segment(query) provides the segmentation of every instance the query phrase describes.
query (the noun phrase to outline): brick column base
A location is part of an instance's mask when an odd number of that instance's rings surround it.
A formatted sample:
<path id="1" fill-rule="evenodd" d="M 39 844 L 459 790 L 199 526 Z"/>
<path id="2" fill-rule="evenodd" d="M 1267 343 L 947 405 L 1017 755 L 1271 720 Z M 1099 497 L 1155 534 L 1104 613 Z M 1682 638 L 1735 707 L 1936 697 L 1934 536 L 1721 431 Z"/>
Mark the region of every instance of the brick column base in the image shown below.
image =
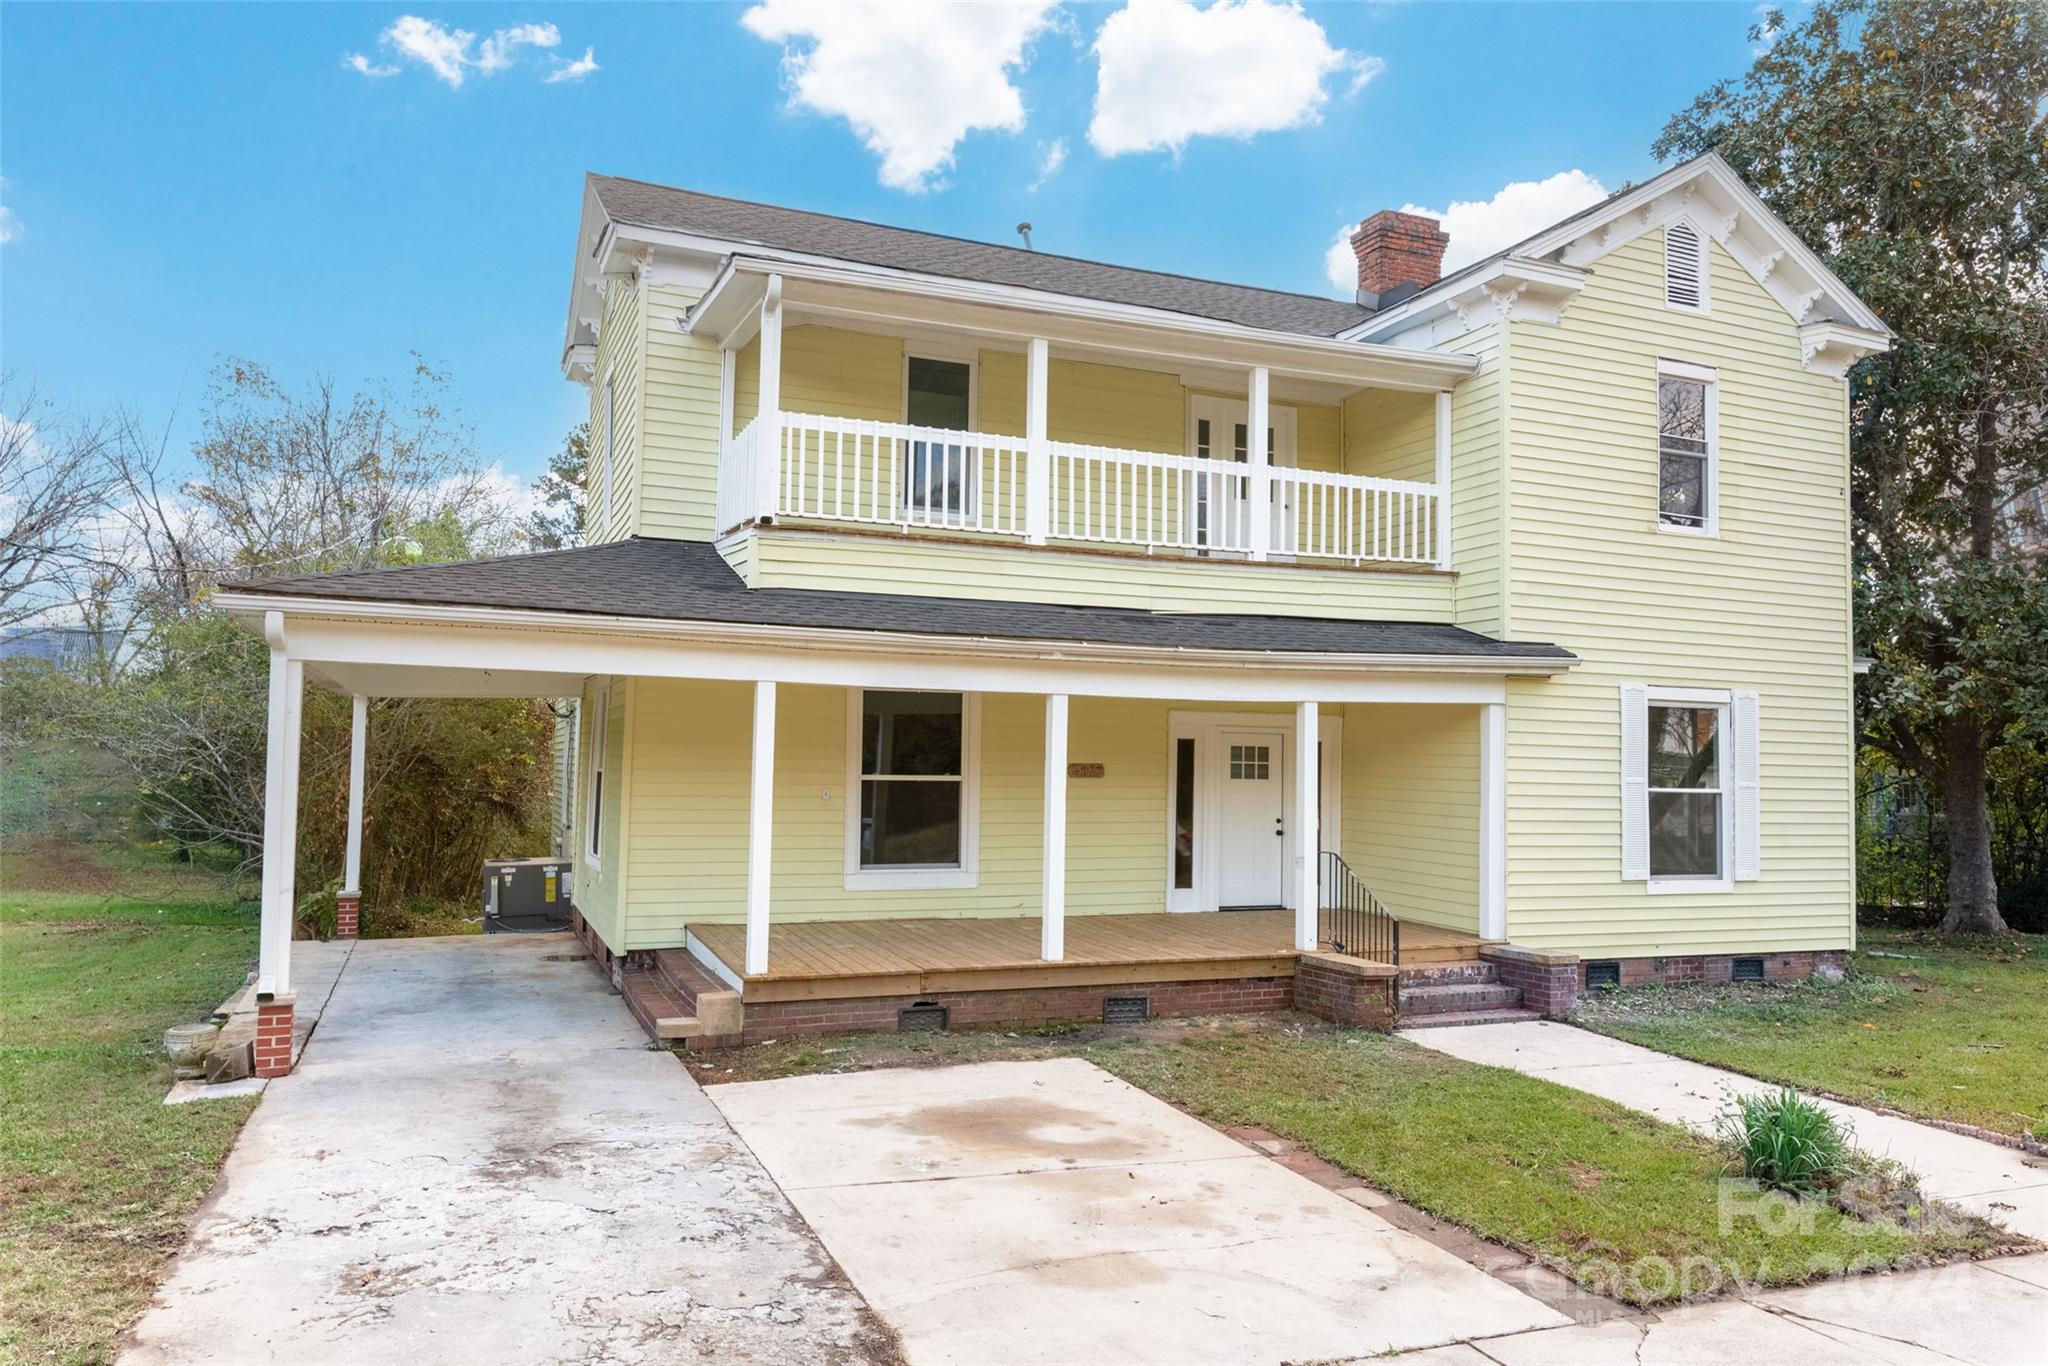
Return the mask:
<path id="1" fill-rule="evenodd" d="M 257 1009 L 256 1035 L 254 1042 L 254 1075 L 261 1077 L 276 1077 L 288 1074 L 292 1067 L 294 1000 L 288 995 L 259 1002 Z"/>
<path id="2" fill-rule="evenodd" d="M 1500 983 L 1521 990 L 1523 1008 L 1541 1012 L 1547 1019 L 1564 1019 L 1575 1004 L 1582 980 L 1581 960 L 1573 954 L 1538 951 L 1508 945 L 1483 947 L 1480 958 L 1494 965 Z"/>
<path id="3" fill-rule="evenodd" d="M 336 937 L 342 939 L 355 939 L 359 937 L 360 893 L 341 892 L 336 897 Z"/>
<path id="4" fill-rule="evenodd" d="M 1333 953 L 1306 952 L 1299 955 L 1294 980 L 1294 1008 L 1347 1027 L 1390 1030 L 1394 1023 L 1397 970 L 1393 966 Z"/>

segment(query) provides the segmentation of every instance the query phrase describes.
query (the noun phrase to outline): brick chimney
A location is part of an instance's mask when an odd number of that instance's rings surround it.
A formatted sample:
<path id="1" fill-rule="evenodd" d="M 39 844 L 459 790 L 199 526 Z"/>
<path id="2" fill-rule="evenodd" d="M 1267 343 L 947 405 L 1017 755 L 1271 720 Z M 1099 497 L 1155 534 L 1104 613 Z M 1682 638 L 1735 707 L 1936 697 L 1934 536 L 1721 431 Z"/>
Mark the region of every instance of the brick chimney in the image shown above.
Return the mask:
<path id="1" fill-rule="evenodd" d="M 1436 218 L 1385 209 L 1364 220 L 1350 239 L 1358 262 L 1358 288 L 1362 295 L 1379 296 L 1404 284 L 1424 288 L 1439 280 L 1442 260 L 1449 239 Z"/>

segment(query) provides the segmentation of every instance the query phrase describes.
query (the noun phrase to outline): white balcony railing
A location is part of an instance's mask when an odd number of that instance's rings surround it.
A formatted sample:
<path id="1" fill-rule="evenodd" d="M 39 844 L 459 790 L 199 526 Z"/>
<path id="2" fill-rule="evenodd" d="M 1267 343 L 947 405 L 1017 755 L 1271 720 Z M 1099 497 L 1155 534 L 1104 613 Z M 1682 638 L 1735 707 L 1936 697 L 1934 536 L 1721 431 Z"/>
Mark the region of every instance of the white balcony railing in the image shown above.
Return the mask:
<path id="1" fill-rule="evenodd" d="M 766 516 L 988 535 L 999 539 L 1096 543 L 1170 552 L 1283 557 L 1363 563 L 1434 564 L 1442 544 L 1438 485 L 1272 467 L 1263 472 L 1245 464 L 1063 442 L 1046 442 L 1042 471 L 1034 470 L 1027 439 L 873 421 L 784 412 L 750 422 L 720 452 L 719 525 L 728 529 Z M 1265 528 L 1255 526 L 1253 509 L 1265 503 Z M 1033 527 L 1034 505 L 1042 506 L 1042 532 Z M 1044 480 L 1041 498 L 1033 498 L 1033 477 Z"/>

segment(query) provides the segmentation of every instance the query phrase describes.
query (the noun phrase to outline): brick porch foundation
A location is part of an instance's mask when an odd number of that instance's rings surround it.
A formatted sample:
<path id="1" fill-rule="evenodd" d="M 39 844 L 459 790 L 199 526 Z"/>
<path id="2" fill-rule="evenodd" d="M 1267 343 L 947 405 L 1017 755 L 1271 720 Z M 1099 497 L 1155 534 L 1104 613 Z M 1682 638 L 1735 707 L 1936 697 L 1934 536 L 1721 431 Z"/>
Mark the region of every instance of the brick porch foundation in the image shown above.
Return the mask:
<path id="1" fill-rule="evenodd" d="M 1520 990 L 1524 1009 L 1536 1011 L 1551 1019 L 1563 1019 L 1568 1015 L 1583 985 L 1583 969 L 1579 958 L 1572 954 L 1529 950 L 1510 945 L 1482 948 L 1481 959 L 1494 966 L 1499 983 Z"/>
<path id="2" fill-rule="evenodd" d="M 292 1067 L 294 1001 L 289 994 L 258 1003 L 255 1038 L 253 1048 L 253 1072 L 258 1077 L 276 1077 L 288 1074 Z"/>
<path id="3" fill-rule="evenodd" d="M 1338 954 L 1318 952 L 1300 954 L 1292 984 L 1292 1003 L 1294 1008 L 1347 1027 L 1387 1030 L 1394 1026 L 1398 971 L 1391 966 Z"/>
<path id="4" fill-rule="evenodd" d="M 1846 951 L 1837 949 L 1773 953 L 1698 955 L 1623 958 L 1618 960 L 1622 987 L 1632 987 L 1653 984 L 1668 986 L 1703 985 L 1733 981 L 1733 961 L 1741 957 L 1761 958 L 1764 980 L 1774 982 L 1804 980 L 1824 966 L 1839 971 L 1846 967 Z"/>
<path id="5" fill-rule="evenodd" d="M 355 939 L 359 937 L 360 906 L 360 893 L 337 893 L 336 904 L 336 937 L 342 939 Z"/>

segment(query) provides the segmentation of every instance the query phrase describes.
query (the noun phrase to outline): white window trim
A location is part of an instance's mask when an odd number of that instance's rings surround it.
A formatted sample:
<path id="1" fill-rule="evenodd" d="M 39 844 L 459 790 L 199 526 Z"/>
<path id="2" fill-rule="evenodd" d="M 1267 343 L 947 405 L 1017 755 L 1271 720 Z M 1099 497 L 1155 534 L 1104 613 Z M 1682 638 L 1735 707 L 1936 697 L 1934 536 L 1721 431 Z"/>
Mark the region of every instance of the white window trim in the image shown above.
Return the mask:
<path id="1" fill-rule="evenodd" d="M 1193 913 L 1219 911 L 1220 898 L 1219 832 L 1222 797 L 1217 748 L 1225 731 L 1245 729 L 1278 731 L 1284 734 L 1282 764 L 1289 776 L 1283 798 L 1283 818 L 1287 832 L 1286 866 L 1292 867 L 1296 821 L 1294 817 L 1295 783 L 1291 780 L 1298 754 L 1292 709 L 1282 712 L 1219 712 L 1171 710 L 1165 749 L 1165 813 L 1161 885 L 1167 911 Z M 1194 886 L 1182 889 L 1173 886 L 1176 836 L 1174 797 L 1178 741 L 1185 738 L 1196 742 Z M 1321 770 L 1322 822 L 1319 834 L 1323 848 L 1340 850 L 1343 830 L 1342 789 L 1343 717 L 1326 709 L 1318 717 L 1323 760 Z"/>
<path id="2" fill-rule="evenodd" d="M 865 868 L 860 865 L 861 749 L 864 718 L 864 688 L 848 688 L 844 841 L 845 845 L 843 886 L 846 891 L 897 891 L 939 889 L 970 889 L 978 887 L 981 694 L 962 691 L 961 863 L 957 866 Z M 914 689 L 874 689 L 878 691 L 918 691 Z"/>
<path id="3" fill-rule="evenodd" d="M 1711 314 L 1711 259 L 1713 239 L 1701 225 L 1682 214 L 1666 224 L 1664 233 L 1665 255 L 1665 271 L 1662 282 L 1667 310 L 1702 316 Z M 1699 245 L 1699 266 L 1697 280 L 1700 303 L 1693 305 L 1672 302 L 1669 296 L 1669 233 L 1671 228 L 1681 224 L 1692 232 Z"/>
<path id="4" fill-rule="evenodd" d="M 1716 734 L 1720 805 L 1717 815 L 1718 857 L 1719 875 L 1713 876 L 1650 877 L 1645 885 L 1649 895 L 1733 892 L 1734 888 L 1734 833 L 1736 822 L 1736 775 L 1732 770 L 1735 752 L 1733 730 L 1734 696 L 1732 690 L 1664 687 L 1651 686 L 1646 689 L 1646 707 L 1667 706 L 1709 707 L 1720 711 Z M 1653 790 L 1646 787 L 1644 799 L 1646 806 Z"/>
<path id="5" fill-rule="evenodd" d="M 1656 528 L 1661 533 L 1694 538 L 1715 539 L 1719 537 L 1719 491 L 1721 483 L 1718 425 L 1718 372 L 1715 368 L 1662 357 L 1658 363 L 1658 381 L 1666 377 L 1697 381 L 1705 385 L 1706 452 L 1705 463 L 1705 518 L 1703 526 L 1691 527 L 1666 522 L 1661 515 L 1661 467 L 1662 445 L 1661 414 L 1658 422 L 1657 451 L 1659 462 L 1657 481 L 1657 511 L 1653 513 Z"/>
<path id="6" fill-rule="evenodd" d="M 593 687 L 590 712 L 593 724 L 587 731 L 594 738 L 583 765 L 585 779 L 581 792 L 584 820 L 580 841 L 583 862 L 590 868 L 601 870 L 601 829 L 602 778 L 605 773 L 605 751 L 607 746 L 609 713 L 609 684 L 600 684 Z M 582 744 L 586 730 L 580 723 L 581 711 L 579 707 L 578 743 Z"/>
<path id="7" fill-rule="evenodd" d="M 909 369 L 913 359 L 952 364 L 964 364 L 968 370 L 968 413 L 966 433 L 979 431 L 979 349 L 963 346 L 955 347 L 940 343 L 920 342 L 905 348 L 900 373 L 899 413 L 901 422 L 910 426 L 909 401 Z M 967 461 L 964 471 L 966 478 L 962 491 L 963 507 L 959 513 L 949 514 L 963 519 L 979 497 L 980 470 L 979 451 L 975 443 L 963 440 L 961 444 L 976 452 L 975 457 Z M 906 455 L 901 477 L 905 485 L 897 491 L 907 507 L 911 506 L 909 482 L 911 463 Z"/>

